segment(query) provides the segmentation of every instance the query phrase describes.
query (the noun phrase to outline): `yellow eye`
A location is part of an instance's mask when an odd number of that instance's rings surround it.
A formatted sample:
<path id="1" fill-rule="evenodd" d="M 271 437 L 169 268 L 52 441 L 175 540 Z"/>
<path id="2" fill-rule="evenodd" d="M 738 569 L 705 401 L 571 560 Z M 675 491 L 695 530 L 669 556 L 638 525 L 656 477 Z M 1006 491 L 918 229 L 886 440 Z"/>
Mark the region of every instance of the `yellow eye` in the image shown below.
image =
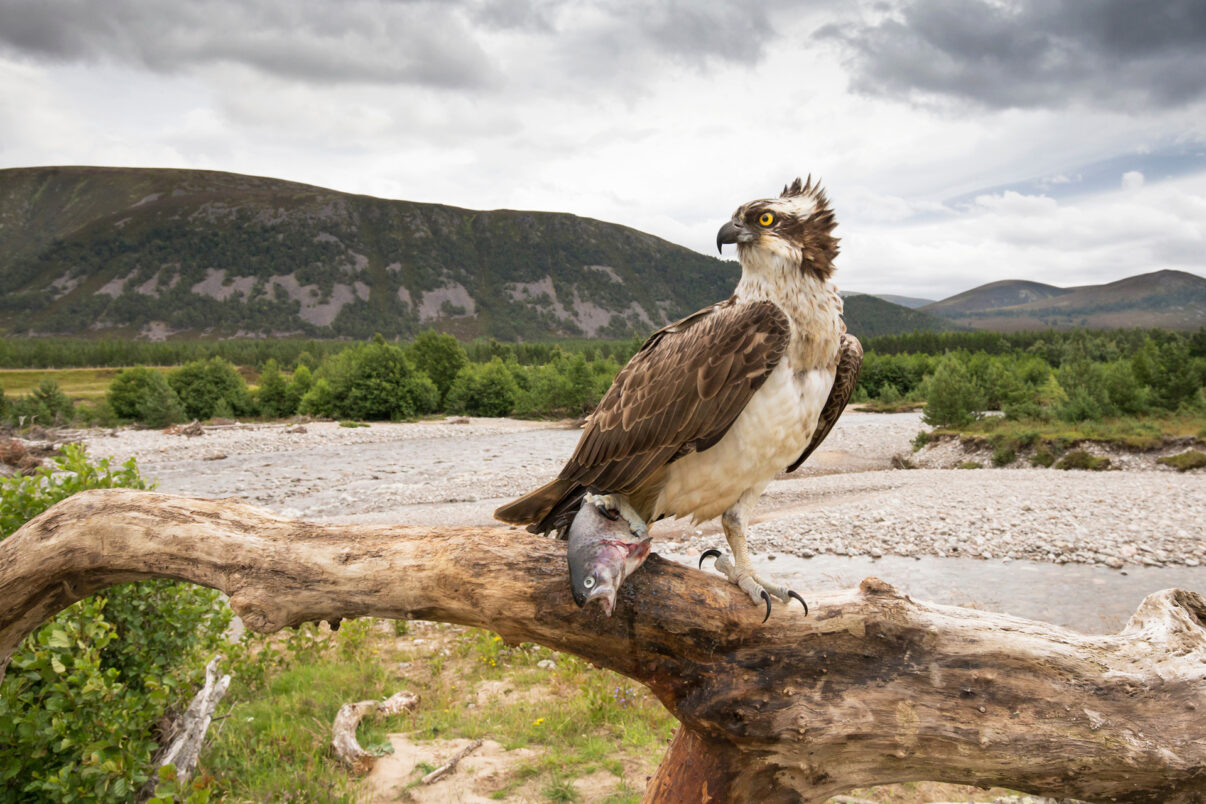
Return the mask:
<path id="1" fill-rule="evenodd" d="M 769 212 L 763 212 L 759 219 L 759 223 L 764 227 L 769 227 L 775 222 L 775 216 Z"/>

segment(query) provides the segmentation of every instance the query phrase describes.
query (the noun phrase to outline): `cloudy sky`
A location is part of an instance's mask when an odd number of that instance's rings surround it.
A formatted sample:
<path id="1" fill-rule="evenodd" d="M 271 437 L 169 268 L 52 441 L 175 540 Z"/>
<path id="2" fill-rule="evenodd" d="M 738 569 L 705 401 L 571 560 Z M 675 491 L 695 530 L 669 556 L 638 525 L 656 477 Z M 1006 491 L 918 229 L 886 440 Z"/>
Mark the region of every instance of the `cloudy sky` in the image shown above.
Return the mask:
<path id="1" fill-rule="evenodd" d="M 188 0 L 0 0 L 0 167 L 82 164 L 207 168 L 280 177 L 353 192 L 470 207 L 560 210 L 622 223 L 711 254 L 716 230 L 740 202 L 773 194 L 797 173 L 821 176 L 835 203 L 844 244 L 837 279 L 843 288 L 937 298 L 995 279 L 1024 278 L 1064 285 L 1104 282 L 1165 267 L 1206 274 L 1206 4 L 1200 0 L 968 0 L 709 2 L 702 0 L 451 0 Z"/>

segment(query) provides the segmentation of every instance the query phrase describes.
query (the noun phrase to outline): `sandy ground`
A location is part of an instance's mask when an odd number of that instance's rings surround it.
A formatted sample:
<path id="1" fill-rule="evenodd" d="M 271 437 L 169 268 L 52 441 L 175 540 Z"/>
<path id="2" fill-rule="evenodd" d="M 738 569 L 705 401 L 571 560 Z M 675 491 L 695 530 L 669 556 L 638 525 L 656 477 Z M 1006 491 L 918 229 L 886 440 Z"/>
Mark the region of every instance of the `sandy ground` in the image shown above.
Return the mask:
<path id="1" fill-rule="evenodd" d="M 912 456 L 911 440 L 923 426 L 918 413 L 876 414 L 847 411 L 820 449 L 800 471 L 772 482 L 758 508 L 750 541 L 755 552 L 774 550 L 806 558 L 814 554 L 1001 557 L 1122 566 L 1129 564 L 1197 566 L 1206 560 L 1202 523 L 1206 521 L 1206 473 L 1143 469 L 1095 473 L 1026 468 L 967 470 L 932 468 L 909 471 L 891 469 L 893 455 Z M 444 525 L 491 525 L 494 507 L 554 477 L 580 435 L 572 425 L 497 419 L 453 419 L 344 429 L 333 422 L 306 423 L 301 429 L 280 424 L 215 427 L 194 438 L 147 430 L 122 430 L 111 436 L 93 433 L 84 440 L 92 454 L 137 458 L 145 476 L 158 479 L 161 490 L 212 497 L 236 497 L 289 516 L 327 522 Z M 717 523 L 660 522 L 652 529 L 657 539 L 691 549 L 715 544 Z"/>

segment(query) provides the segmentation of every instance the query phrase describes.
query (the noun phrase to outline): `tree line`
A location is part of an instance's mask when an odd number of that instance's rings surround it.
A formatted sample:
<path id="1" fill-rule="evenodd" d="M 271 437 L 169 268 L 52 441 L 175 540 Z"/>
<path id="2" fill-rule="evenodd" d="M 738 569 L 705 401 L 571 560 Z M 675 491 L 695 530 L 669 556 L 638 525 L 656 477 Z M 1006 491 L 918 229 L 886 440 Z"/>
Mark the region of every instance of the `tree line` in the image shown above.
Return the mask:
<path id="1" fill-rule="evenodd" d="M 515 344 L 485 338 L 463 344 L 452 336 L 428 330 L 406 345 L 376 337 L 367 342 L 293 341 L 245 341 L 161 343 L 62 341 L 15 349 L 26 359 L 62 352 L 94 356 L 188 357 L 169 371 L 142 365 L 124 369 L 113 380 L 103 401 L 77 405 L 49 378 L 26 396 L 8 400 L 0 393 L 0 418 L 14 425 L 83 423 L 105 426 L 131 421 L 158 427 L 193 419 L 248 417 L 283 418 L 298 415 L 358 420 L 405 420 L 436 413 L 547 418 L 584 415 L 595 406 L 621 366 L 639 348 L 640 340 Z M 926 404 L 926 420 L 938 426 L 962 426 L 986 410 L 999 410 L 1009 419 L 1055 419 L 1071 422 L 1203 408 L 1202 388 L 1206 381 L 1206 333 L 1155 331 L 1001 334 L 989 333 L 919 333 L 870 339 L 854 402 Z M 232 359 L 259 372 L 257 387 L 250 388 Z"/>

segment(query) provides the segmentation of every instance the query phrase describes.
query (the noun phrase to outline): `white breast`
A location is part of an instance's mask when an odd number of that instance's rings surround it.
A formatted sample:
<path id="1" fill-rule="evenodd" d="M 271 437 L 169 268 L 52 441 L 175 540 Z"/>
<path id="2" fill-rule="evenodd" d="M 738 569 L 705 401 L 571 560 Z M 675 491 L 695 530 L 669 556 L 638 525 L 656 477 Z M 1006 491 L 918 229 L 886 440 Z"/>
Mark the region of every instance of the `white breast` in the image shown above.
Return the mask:
<path id="1" fill-rule="evenodd" d="M 656 502 L 653 516 L 691 516 L 698 522 L 719 516 L 730 507 L 748 490 L 762 487 L 799 457 L 810 441 L 834 380 L 834 370 L 818 369 L 795 374 L 785 359 L 774 370 L 721 440 L 710 449 L 684 457 L 668 467 L 667 480 Z"/>

